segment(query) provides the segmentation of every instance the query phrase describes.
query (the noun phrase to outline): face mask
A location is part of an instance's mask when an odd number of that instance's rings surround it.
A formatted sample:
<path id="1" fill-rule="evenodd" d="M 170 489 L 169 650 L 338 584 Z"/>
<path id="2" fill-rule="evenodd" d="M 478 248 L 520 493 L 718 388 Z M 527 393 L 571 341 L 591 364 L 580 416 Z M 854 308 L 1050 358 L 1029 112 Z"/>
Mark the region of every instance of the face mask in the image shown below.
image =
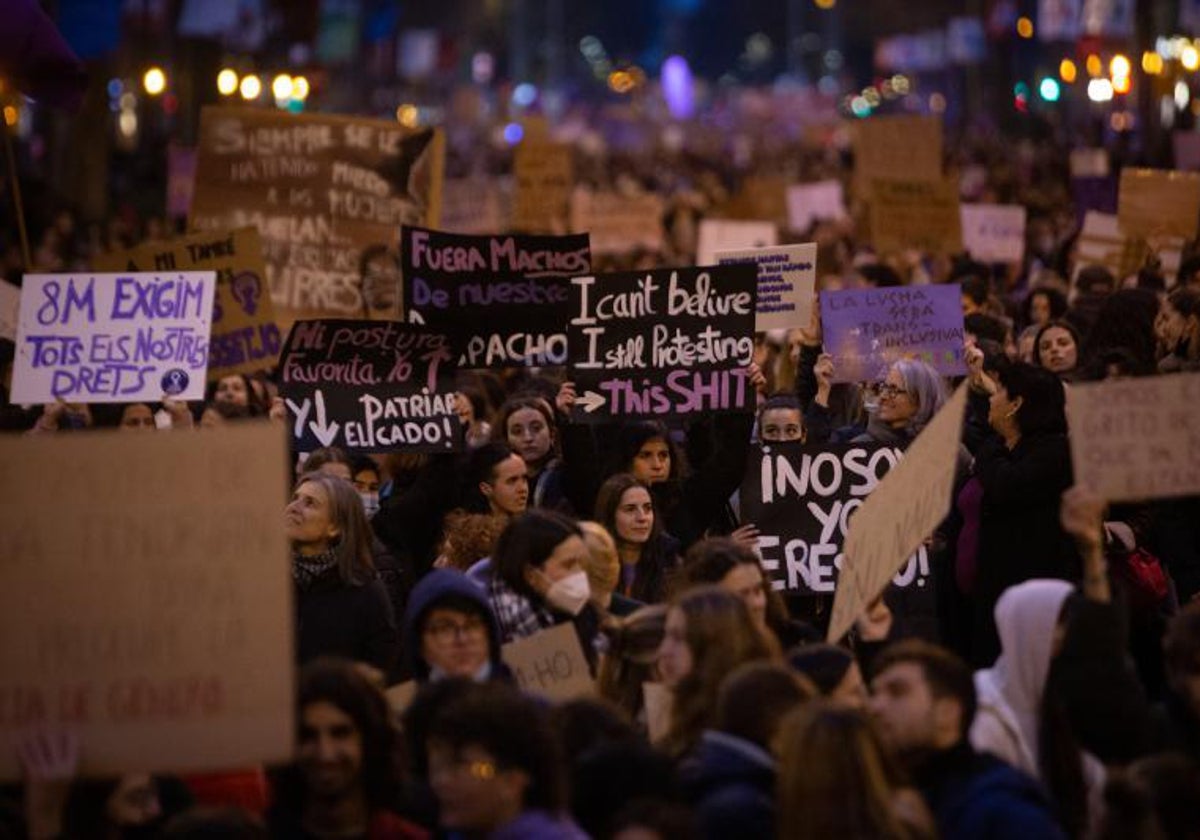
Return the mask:
<path id="1" fill-rule="evenodd" d="M 589 583 L 586 573 L 580 570 L 552 583 L 544 596 L 546 601 L 555 607 L 573 616 L 577 616 L 587 603 L 591 595 Z"/>
<path id="2" fill-rule="evenodd" d="M 363 505 L 365 515 L 369 519 L 375 515 L 379 509 L 379 497 L 377 493 L 360 493 L 359 495 Z"/>

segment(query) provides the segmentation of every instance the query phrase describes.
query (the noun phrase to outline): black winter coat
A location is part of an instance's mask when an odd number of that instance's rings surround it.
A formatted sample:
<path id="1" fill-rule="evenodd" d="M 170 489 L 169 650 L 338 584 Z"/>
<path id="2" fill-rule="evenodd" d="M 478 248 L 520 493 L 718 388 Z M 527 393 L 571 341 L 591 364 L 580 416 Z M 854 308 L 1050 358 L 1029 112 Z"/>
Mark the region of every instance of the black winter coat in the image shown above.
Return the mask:
<path id="1" fill-rule="evenodd" d="M 387 590 L 377 577 L 362 585 L 350 585 L 343 583 L 335 567 L 304 589 L 296 588 L 296 646 L 297 662 L 301 665 L 321 656 L 337 656 L 369 664 L 389 675 L 395 663 L 399 648 L 396 624 Z"/>
<path id="2" fill-rule="evenodd" d="M 979 543 L 972 657 L 978 667 L 990 667 L 1000 650 L 992 611 L 1002 591 L 1013 585 L 1033 578 L 1054 578 L 1075 581 L 1080 577 L 1081 562 L 1073 540 L 1062 529 L 1060 522 L 1061 494 L 1074 483 L 1069 448 L 1066 434 L 1024 436 L 1010 452 L 999 440 L 986 443 L 976 455 L 975 474 L 983 488 Z"/>
<path id="3" fill-rule="evenodd" d="M 724 733 L 705 731 L 696 747 L 682 761 L 679 772 L 686 798 L 694 808 L 700 823 L 703 837 L 713 839 L 736 837 L 751 840 L 772 840 L 775 836 L 775 769 L 766 753 L 750 742 Z"/>

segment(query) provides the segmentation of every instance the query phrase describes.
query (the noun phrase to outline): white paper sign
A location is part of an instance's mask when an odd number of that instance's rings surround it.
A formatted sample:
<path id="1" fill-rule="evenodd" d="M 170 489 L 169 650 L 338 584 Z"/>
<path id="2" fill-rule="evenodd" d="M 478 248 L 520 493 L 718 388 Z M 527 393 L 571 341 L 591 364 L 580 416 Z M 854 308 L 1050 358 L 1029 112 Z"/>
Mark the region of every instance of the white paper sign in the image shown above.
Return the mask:
<path id="1" fill-rule="evenodd" d="M 1076 149 L 1070 152 L 1070 174 L 1072 178 L 1099 178 L 1108 177 L 1110 170 L 1108 151 L 1102 148 Z"/>
<path id="2" fill-rule="evenodd" d="M 182 400 L 202 399 L 204 395 L 216 272 L 154 272 L 43 274 L 26 275 L 22 286 L 12 400 L 16 403 L 50 403 L 59 398 L 73 403 L 111 403 L 159 400 L 166 394 Z"/>
<path id="3" fill-rule="evenodd" d="M 696 266 L 716 265 L 717 253 L 723 251 L 761 248 L 775 246 L 779 240 L 775 223 L 764 221 L 742 221 L 711 219 L 700 220 L 698 235 L 697 257 Z"/>
<path id="4" fill-rule="evenodd" d="M 975 259 L 985 262 L 1020 262 L 1024 256 L 1026 217 L 1026 207 L 1017 205 L 964 204 L 960 208 L 964 246 Z"/>
<path id="5" fill-rule="evenodd" d="M 16 341 L 20 297 L 21 293 L 19 288 L 5 281 L 0 281 L 0 339 L 6 339 L 10 341 Z"/>
<path id="6" fill-rule="evenodd" d="M 813 304 L 816 276 L 817 244 L 809 243 L 769 248 L 718 252 L 716 256 L 720 264 L 752 263 L 756 265 L 758 273 L 756 331 L 804 327 L 808 325 Z"/>
<path id="7" fill-rule="evenodd" d="M 844 218 L 846 214 L 842 184 L 835 179 L 818 182 L 792 185 L 788 187 L 786 196 L 789 226 L 791 230 L 800 232 L 807 231 L 814 222 L 820 220 L 834 220 Z"/>

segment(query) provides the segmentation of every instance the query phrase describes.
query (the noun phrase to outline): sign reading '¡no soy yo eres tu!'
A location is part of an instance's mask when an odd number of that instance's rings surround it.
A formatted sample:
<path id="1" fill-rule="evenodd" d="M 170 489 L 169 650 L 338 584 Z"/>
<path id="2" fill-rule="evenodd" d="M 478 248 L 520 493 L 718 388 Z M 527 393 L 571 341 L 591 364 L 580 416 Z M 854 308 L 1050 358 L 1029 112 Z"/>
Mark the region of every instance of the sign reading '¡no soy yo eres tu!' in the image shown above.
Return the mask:
<path id="1" fill-rule="evenodd" d="M 571 278 L 572 299 L 568 335 L 573 377 L 579 396 L 575 409 L 577 419 L 605 419 L 611 417 L 650 417 L 712 411 L 750 411 L 755 402 L 746 367 L 753 358 L 757 272 L 752 264 L 739 264 L 719 267 L 669 269 Z"/>
<path id="2" fill-rule="evenodd" d="M 87 403 L 157 401 L 165 394 L 184 400 L 203 399 L 215 281 L 215 272 L 199 272 L 26 275 L 23 282 L 12 398 L 17 403 L 83 402 Z"/>

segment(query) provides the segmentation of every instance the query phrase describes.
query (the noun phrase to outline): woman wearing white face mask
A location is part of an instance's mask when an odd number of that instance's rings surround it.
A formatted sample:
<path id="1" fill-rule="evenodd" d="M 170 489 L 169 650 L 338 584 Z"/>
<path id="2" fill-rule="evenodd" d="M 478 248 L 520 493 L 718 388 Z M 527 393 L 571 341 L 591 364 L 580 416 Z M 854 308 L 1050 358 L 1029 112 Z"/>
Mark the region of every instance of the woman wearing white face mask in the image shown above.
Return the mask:
<path id="1" fill-rule="evenodd" d="M 488 584 L 489 602 L 499 624 L 502 644 L 525 637 L 568 621 L 575 623 L 585 655 L 591 660 L 594 655 L 593 642 L 598 630 L 599 618 L 589 601 L 591 593 L 586 572 L 588 552 L 578 525 L 572 519 L 550 511 L 529 511 L 513 519 L 499 538 L 492 560 L 492 576 Z"/>

